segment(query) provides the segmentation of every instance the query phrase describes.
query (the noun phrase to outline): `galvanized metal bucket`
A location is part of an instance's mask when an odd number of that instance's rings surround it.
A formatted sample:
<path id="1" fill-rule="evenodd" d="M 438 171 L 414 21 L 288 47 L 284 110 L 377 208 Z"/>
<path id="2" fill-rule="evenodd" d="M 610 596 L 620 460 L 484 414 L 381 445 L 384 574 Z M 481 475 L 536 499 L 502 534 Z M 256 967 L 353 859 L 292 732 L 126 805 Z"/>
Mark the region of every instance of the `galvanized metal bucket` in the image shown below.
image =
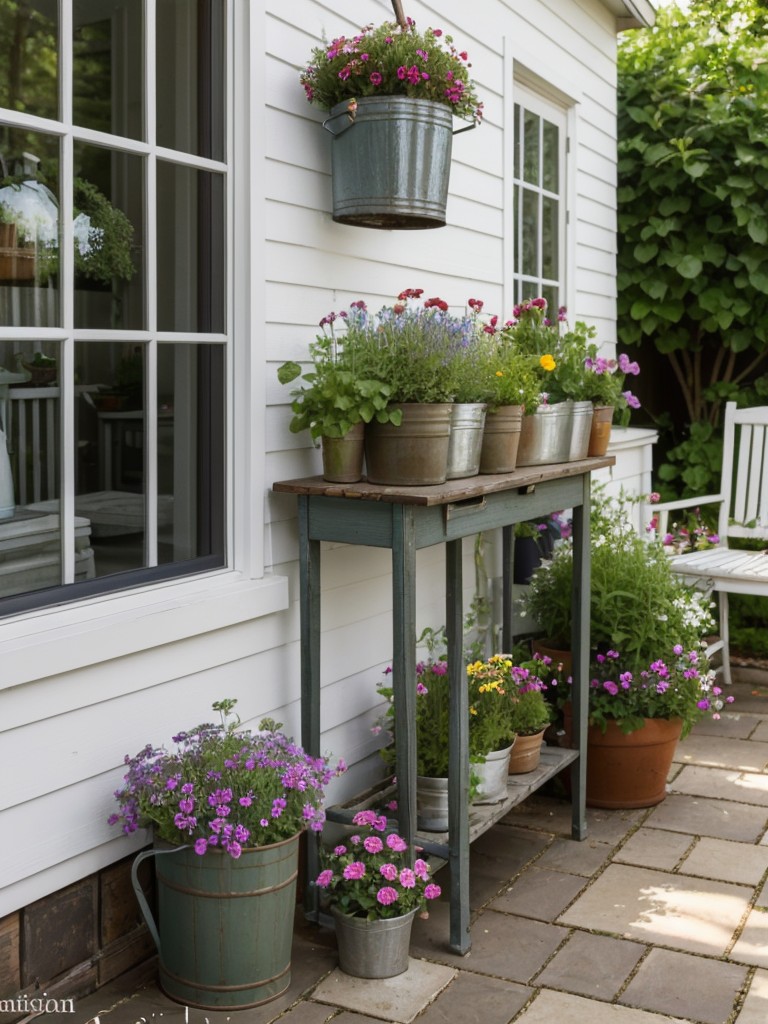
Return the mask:
<path id="1" fill-rule="evenodd" d="M 452 404 L 404 403 L 398 406 L 404 414 L 400 426 L 373 421 L 365 427 L 365 454 L 368 480 L 372 483 L 391 486 L 411 486 L 444 484 L 447 474 Z"/>
<path id="2" fill-rule="evenodd" d="M 371 921 L 342 913 L 337 907 L 331 907 L 331 913 L 334 920 L 339 956 L 339 967 L 345 973 L 358 978 L 379 979 L 397 976 L 408 970 L 411 931 L 416 909 L 398 917 Z"/>
<path id="3" fill-rule="evenodd" d="M 472 774 L 478 777 L 477 793 L 472 803 L 481 804 L 497 803 L 506 797 L 510 758 L 516 739 L 512 744 L 503 749 L 485 754 L 485 762 L 481 764 L 472 764 L 471 769 Z"/>
<path id="4" fill-rule="evenodd" d="M 191 847 L 160 846 L 138 854 L 131 868 L 133 887 L 151 935 L 159 952 L 159 984 L 168 997 L 189 1006 L 213 1010 L 236 1010 L 260 1005 L 281 996 L 289 987 L 298 864 L 299 834 L 291 838 L 265 847 L 245 849 L 237 860 L 222 850 L 212 849 L 199 857 Z M 138 867 L 144 859 L 156 856 L 159 931 L 137 877 Z"/>
<path id="5" fill-rule="evenodd" d="M 364 456 L 364 422 L 352 426 L 345 436 L 339 438 L 323 436 L 322 445 L 323 478 L 329 482 L 349 483 L 359 481 L 362 476 Z"/>
<path id="6" fill-rule="evenodd" d="M 501 406 L 487 414 L 482 442 L 480 462 L 480 472 L 484 474 L 511 473 L 517 466 L 523 414 L 523 406 Z"/>
<path id="7" fill-rule="evenodd" d="M 573 403 L 573 412 L 571 432 L 571 440 L 568 461 L 577 461 L 587 458 L 593 415 L 593 405 L 591 401 L 579 401 Z"/>
<path id="8" fill-rule="evenodd" d="M 562 403 L 540 406 L 533 414 L 524 415 L 517 458 L 517 466 L 526 466 L 562 463 L 569 461 L 573 402 L 567 401 Z"/>
<path id="9" fill-rule="evenodd" d="M 332 180 L 333 220 L 345 224 L 384 229 L 420 229 L 444 226 L 452 148 L 452 112 L 445 104 L 402 96 L 361 97 L 351 110 L 348 100 L 334 106 L 323 125 L 332 135 Z"/>
<path id="10" fill-rule="evenodd" d="M 478 475 L 487 405 L 481 403 L 454 403 L 450 426 L 450 438 L 448 460 L 447 479 L 456 479 Z"/>
<path id="11" fill-rule="evenodd" d="M 426 831 L 444 832 L 448 830 L 448 778 L 422 776 L 417 776 L 416 785 L 417 817 L 417 827 Z"/>

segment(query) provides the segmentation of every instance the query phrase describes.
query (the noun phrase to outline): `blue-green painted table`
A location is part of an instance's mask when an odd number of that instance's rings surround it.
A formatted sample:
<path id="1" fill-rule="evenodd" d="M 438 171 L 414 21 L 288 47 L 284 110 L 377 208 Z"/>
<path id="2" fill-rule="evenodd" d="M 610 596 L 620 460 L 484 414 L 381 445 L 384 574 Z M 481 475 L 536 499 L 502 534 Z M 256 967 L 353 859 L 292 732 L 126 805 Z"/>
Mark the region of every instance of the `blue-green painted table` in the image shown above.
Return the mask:
<path id="1" fill-rule="evenodd" d="M 589 535 L 590 473 L 614 463 L 612 456 L 556 465 L 521 468 L 510 474 L 477 476 L 428 487 L 388 487 L 365 483 L 331 484 L 318 477 L 276 482 L 272 490 L 298 495 L 300 572 L 302 743 L 309 752 L 320 755 L 320 558 L 322 541 L 389 548 L 392 559 L 393 624 L 392 686 L 394 693 L 399 830 L 410 845 L 416 837 L 416 738 L 415 734 L 416 664 L 416 550 L 438 544 L 446 545 L 446 624 L 449 665 L 463 665 L 462 538 L 500 527 L 503 539 L 503 598 L 502 649 L 511 650 L 513 635 L 512 572 L 514 524 L 564 509 L 573 509 L 574 577 L 573 581 L 574 749 L 570 755 L 572 789 L 572 837 L 581 841 L 586 836 L 585 807 L 587 698 L 585 683 L 588 671 L 590 582 Z M 468 756 L 468 695 L 462 674 L 451 673 L 449 825 L 446 853 L 451 873 L 450 912 L 450 947 L 463 955 L 470 949 L 469 874 L 470 838 Z M 312 880 L 317 874 L 317 848 L 309 848 L 307 877 Z M 489 827 L 501 814 L 488 816 Z"/>

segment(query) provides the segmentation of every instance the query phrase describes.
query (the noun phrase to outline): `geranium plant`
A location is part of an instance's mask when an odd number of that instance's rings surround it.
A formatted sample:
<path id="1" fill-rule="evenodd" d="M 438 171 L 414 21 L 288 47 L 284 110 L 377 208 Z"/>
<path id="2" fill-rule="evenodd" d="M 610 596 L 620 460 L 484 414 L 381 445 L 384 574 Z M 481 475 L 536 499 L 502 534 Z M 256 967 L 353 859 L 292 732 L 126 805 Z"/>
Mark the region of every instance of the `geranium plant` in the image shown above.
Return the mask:
<path id="1" fill-rule="evenodd" d="M 287 384 L 299 378 L 302 383 L 291 391 L 293 416 L 289 426 L 293 434 L 308 429 L 314 441 L 322 437 L 344 437 L 354 425 L 361 422 L 368 423 L 376 416 L 383 422 L 400 422 L 401 412 L 387 408 L 391 392 L 390 386 L 383 380 L 358 376 L 353 353 L 345 348 L 342 337 L 336 335 L 334 325 L 337 320 L 344 322 L 348 315 L 345 310 L 339 313 L 331 312 L 319 322 L 323 332 L 308 348 L 314 368 L 302 374 L 302 366 L 294 361 L 288 361 L 279 367 L 277 373 L 280 383 Z"/>
<path id="2" fill-rule="evenodd" d="M 482 117 L 482 107 L 469 74 L 470 65 L 467 53 L 456 48 L 451 37 L 438 28 L 429 28 L 423 33 L 418 32 L 414 21 L 409 17 L 404 28 L 396 22 L 387 22 L 377 27 L 368 25 L 352 36 L 341 36 L 312 50 L 310 63 L 301 73 L 300 80 L 309 101 L 329 111 L 338 103 L 371 96 L 404 96 L 436 102 L 447 106 L 458 116 L 478 123 Z"/>
<path id="3" fill-rule="evenodd" d="M 328 903 L 343 913 L 372 921 L 398 917 L 415 910 L 423 910 L 427 901 L 438 898 L 441 893 L 440 886 L 431 881 L 428 863 L 418 856 L 412 866 L 407 843 L 396 833 L 387 831 L 387 818 L 372 811 L 360 811 L 353 817 L 353 824 L 362 830 L 330 850 L 320 851 L 323 869 L 316 879 L 316 885 L 328 895 Z"/>
<path id="4" fill-rule="evenodd" d="M 624 666 L 619 652 L 611 649 L 595 656 L 591 664 L 588 703 L 590 724 L 596 724 L 605 733 L 609 721 L 615 721 L 623 733 L 629 733 L 641 728 L 647 718 L 682 719 L 682 737 L 686 736 L 694 723 L 708 713 L 716 720 L 720 718 L 720 711 L 734 700 L 733 696 L 724 697 L 704 652 L 705 644 L 689 650 L 677 643 L 665 657 L 652 660 L 644 667 L 631 669 Z M 567 687 L 560 696 L 568 699 Z"/>
<path id="5" fill-rule="evenodd" d="M 121 810 L 109 816 L 109 824 L 119 824 L 127 835 L 142 827 L 152 827 L 156 837 L 176 845 L 192 845 L 199 856 L 214 848 L 224 849 L 232 858 L 238 858 L 245 848 L 268 845 L 290 837 L 306 828 L 319 833 L 325 821 L 323 806 L 325 790 L 332 779 L 346 770 L 342 760 L 333 768 L 325 757 L 313 758 L 279 731 L 280 725 L 265 718 L 256 733 L 238 728 L 239 720 L 233 713 L 235 699 L 226 699 L 212 704 L 221 716 L 221 724 L 204 723 L 173 737 L 175 751 L 149 744 L 133 757 L 126 755 L 125 785 L 114 793 Z"/>

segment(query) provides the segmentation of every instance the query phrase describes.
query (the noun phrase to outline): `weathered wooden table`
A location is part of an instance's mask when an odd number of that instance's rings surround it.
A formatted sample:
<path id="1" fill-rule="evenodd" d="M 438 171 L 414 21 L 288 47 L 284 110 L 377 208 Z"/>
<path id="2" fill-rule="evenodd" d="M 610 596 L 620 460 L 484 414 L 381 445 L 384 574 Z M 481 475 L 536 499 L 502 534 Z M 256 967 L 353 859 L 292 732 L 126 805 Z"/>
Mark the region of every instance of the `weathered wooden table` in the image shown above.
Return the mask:
<path id="1" fill-rule="evenodd" d="M 522 468 L 508 474 L 478 476 L 425 487 L 392 487 L 366 483 L 331 484 L 318 477 L 276 482 L 272 490 L 298 495 L 300 573 L 302 744 L 311 754 L 320 755 L 320 558 L 322 541 L 390 548 L 392 557 L 393 651 L 391 683 L 394 695 L 398 828 L 403 837 L 450 863 L 450 947 L 463 955 L 471 948 L 469 902 L 469 843 L 564 765 L 571 764 L 572 837 L 579 840 L 586 838 L 585 807 L 587 694 L 590 591 L 589 516 L 591 471 L 614 464 L 612 456 L 554 465 Z M 417 834 L 415 702 L 416 696 L 416 550 L 443 543 L 446 551 L 446 625 L 449 666 L 463 665 L 462 538 L 496 528 L 503 530 L 502 649 L 511 650 L 513 635 L 512 568 L 514 525 L 570 507 L 573 511 L 574 574 L 573 578 L 574 748 L 569 750 L 546 748 L 536 776 L 510 777 L 507 800 L 480 810 L 469 806 L 468 697 L 463 672 L 450 672 L 449 831 L 445 834 Z M 317 876 L 317 848 L 309 850 L 307 880 Z"/>

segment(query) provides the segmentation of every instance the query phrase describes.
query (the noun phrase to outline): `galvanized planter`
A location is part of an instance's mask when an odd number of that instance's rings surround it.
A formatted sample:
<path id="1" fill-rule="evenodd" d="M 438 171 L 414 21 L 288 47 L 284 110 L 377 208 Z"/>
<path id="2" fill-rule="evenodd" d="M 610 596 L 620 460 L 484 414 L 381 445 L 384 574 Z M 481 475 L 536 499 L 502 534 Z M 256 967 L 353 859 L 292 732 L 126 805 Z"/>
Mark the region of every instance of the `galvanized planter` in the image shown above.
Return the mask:
<path id="1" fill-rule="evenodd" d="M 477 790 L 473 803 L 478 804 L 497 803 L 506 797 L 510 757 L 518 739 L 514 739 L 512 744 L 502 749 L 485 754 L 485 762 L 481 764 L 472 764 L 471 773 L 479 778 Z"/>
<path id="2" fill-rule="evenodd" d="M 480 473 L 485 474 L 492 474 L 512 472 L 517 466 L 523 414 L 523 406 L 501 406 L 487 414 L 483 436 L 480 461 Z"/>
<path id="3" fill-rule="evenodd" d="M 331 907 L 331 913 L 334 920 L 339 956 L 339 967 L 345 973 L 357 978 L 379 979 L 397 976 L 407 971 L 412 923 L 416 913 L 416 909 L 399 917 L 370 921 L 345 914 L 335 907 Z"/>
<path id="4" fill-rule="evenodd" d="M 578 401 L 573 403 L 573 411 L 571 433 L 571 440 L 568 461 L 576 461 L 587 458 L 593 417 L 593 405 L 591 401 Z"/>
<path id="5" fill-rule="evenodd" d="M 445 483 L 447 476 L 452 404 L 404 403 L 397 406 L 404 412 L 400 426 L 373 421 L 365 427 L 365 454 L 368 482 L 390 486 L 422 486 Z"/>
<path id="6" fill-rule="evenodd" d="M 416 784 L 417 824 L 418 828 L 427 831 L 444 832 L 448 830 L 448 777 L 441 777 L 417 776 Z"/>
<path id="7" fill-rule="evenodd" d="M 323 125 L 332 135 L 332 178 L 333 220 L 344 224 L 383 229 L 420 229 L 444 226 L 452 147 L 452 112 L 445 104 L 402 96 L 361 97 L 351 113 L 348 100 L 336 105 Z"/>
<path id="8" fill-rule="evenodd" d="M 168 997 L 188 1006 L 213 1010 L 239 1010 L 264 1004 L 283 994 L 289 987 L 300 833 L 291 838 L 269 846 L 245 849 L 237 860 L 222 850 L 212 849 L 199 857 L 191 847 L 175 847 L 164 844 L 139 854 L 132 865 L 133 887 L 150 932 L 159 952 L 159 984 Z M 159 932 L 137 877 L 140 862 L 156 855 Z"/>
<path id="9" fill-rule="evenodd" d="M 570 401 L 541 406 L 532 414 L 524 415 L 517 457 L 517 466 L 545 465 L 568 462 L 571 442 L 572 408 L 574 404 Z"/>
<path id="10" fill-rule="evenodd" d="M 482 403 L 455 403 L 452 411 L 448 460 L 447 479 L 455 479 L 475 476 L 479 473 L 480 459 L 487 406 Z"/>
<path id="11" fill-rule="evenodd" d="M 339 438 L 323 436 L 322 445 L 323 478 L 330 482 L 349 483 L 359 481 L 362 476 L 364 456 L 364 423 L 360 422 L 351 427 L 347 434 Z"/>

